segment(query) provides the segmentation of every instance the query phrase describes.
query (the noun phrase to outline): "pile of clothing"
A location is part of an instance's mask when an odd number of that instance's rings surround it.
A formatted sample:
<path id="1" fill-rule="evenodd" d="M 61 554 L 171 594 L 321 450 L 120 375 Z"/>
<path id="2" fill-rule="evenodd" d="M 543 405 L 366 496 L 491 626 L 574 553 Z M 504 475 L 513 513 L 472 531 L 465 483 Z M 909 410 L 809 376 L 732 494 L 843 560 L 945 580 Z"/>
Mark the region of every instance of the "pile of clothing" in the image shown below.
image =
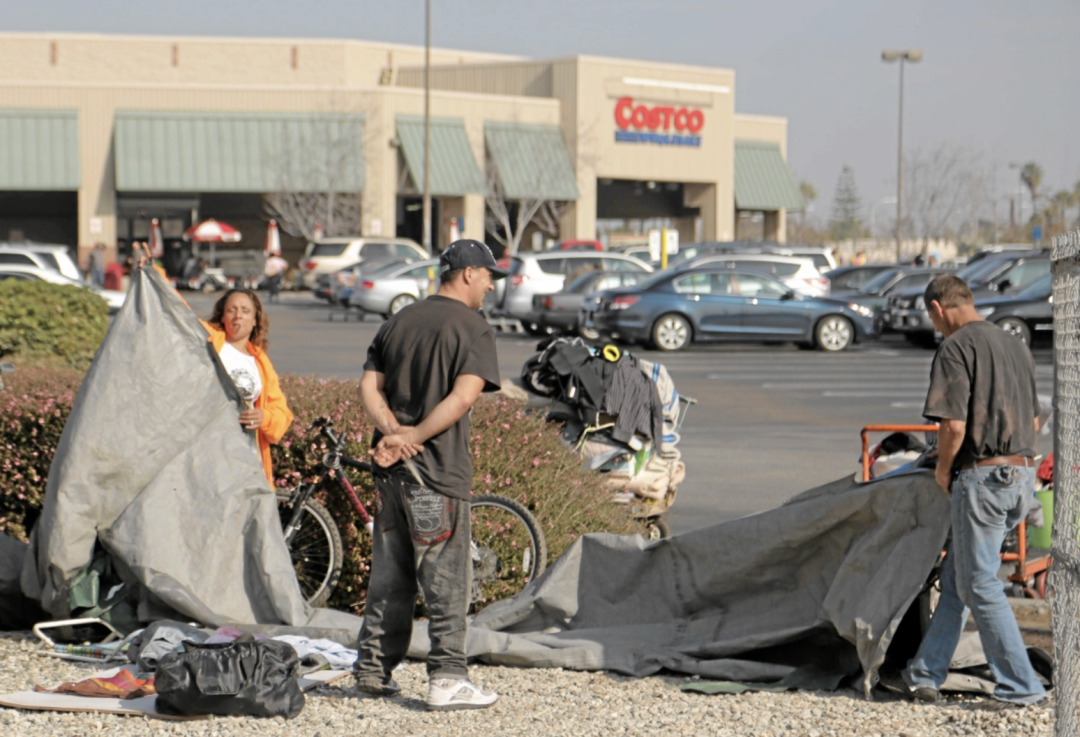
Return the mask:
<path id="1" fill-rule="evenodd" d="M 551 400 L 547 420 L 565 422 L 564 439 L 582 456 L 584 468 L 605 473 L 610 487 L 628 497 L 632 495 L 658 501 L 672 498 L 686 471 L 678 449 L 679 396 L 665 366 L 641 359 L 613 345 L 594 348 L 578 338 L 553 338 L 537 344 L 538 353 L 525 362 L 521 378 L 526 390 Z"/>

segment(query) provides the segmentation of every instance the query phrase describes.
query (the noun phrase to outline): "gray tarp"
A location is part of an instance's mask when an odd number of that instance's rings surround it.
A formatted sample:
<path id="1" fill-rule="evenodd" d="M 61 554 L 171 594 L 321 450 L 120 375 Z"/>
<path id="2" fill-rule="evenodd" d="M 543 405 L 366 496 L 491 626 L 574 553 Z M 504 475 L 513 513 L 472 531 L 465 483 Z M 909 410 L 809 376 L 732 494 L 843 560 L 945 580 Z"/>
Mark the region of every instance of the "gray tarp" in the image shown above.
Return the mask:
<path id="1" fill-rule="evenodd" d="M 845 479 L 804 493 L 777 509 L 649 544 L 637 536 L 584 535 L 520 597 L 485 608 L 470 627 L 467 651 L 487 662 L 523 666 L 607 670 L 640 676 L 666 669 L 716 678 L 776 680 L 793 672 L 791 661 L 775 655 L 775 649 L 822 632 L 853 649 L 870 682 L 901 618 L 922 587 L 944 543 L 949 525 L 949 503 L 926 472 L 861 485 Z M 237 425 L 238 395 L 217 361 L 196 318 L 156 273 L 141 273 L 108 334 L 76 400 L 50 472 L 45 504 L 22 571 L 22 590 L 58 618 L 68 615 L 70 581 L 89 561 L 98 538 L 130 582 L 138 583 L 140 618 L 147 620 L 175 613 L 208 624 L 258 625 L 271 632 L 313 632 L 348 643 L 358 630 L 359 618 L 328 610 L 312 610 L 303 602 L 280 531 L 274 495 L 268 486 L 252 438 Z M 426 628 L 416 627 L 412 655 L 426 655 Z M 774 647 L 774 657 L 761 658 L 761 648 Z"/>
<path id="2" fill-rule="evenodd" d="M 782 678 L 793 666 L 754 660 L 751 651 L 792 642 L 817 632 L 834 631 L 855 648 L 868 687 L 905 612 L 923 587 L 946 540 L 949 528 L 949 502 L 927 471 L 859 485 L 846 478 L 799 495 L 779 508 L 650 544 L 639 538 L 595 534 L 582 537 L 522 595 L 482 610 L 469 632 L 469 653 L 489 663 L 613 671 L 641 677 L 665 669 L 715 678 L 742 680 Z M 418 652 L 424 650 L 424 638 L 420 632 L 414 643 Z"/>
<path id="3" fill-rule="evenodd" d="M 83 383 L 64 430 L 49 475 L 43 512 L 33 532 L 21 579 L 22 590 L 58 619 L 69 615 L 69 582 L 90 560 L 96 539 L 105 547 L 128 581 L 139 585 L 139 619 L 150 620 L 173 612 L 209 625 L 232 623 L 277 624 L 349 630 L 354 638 L 360 619 L 340 612 L 311 609 L 303 600 L 281 532 L 274 494 L 266 480 L 253 435 L 242 431 L 237 420 L 240 399 L 194 314 L 155 271 L 145 270 L 136 275 L 125 305 L 117 315 Z"/>

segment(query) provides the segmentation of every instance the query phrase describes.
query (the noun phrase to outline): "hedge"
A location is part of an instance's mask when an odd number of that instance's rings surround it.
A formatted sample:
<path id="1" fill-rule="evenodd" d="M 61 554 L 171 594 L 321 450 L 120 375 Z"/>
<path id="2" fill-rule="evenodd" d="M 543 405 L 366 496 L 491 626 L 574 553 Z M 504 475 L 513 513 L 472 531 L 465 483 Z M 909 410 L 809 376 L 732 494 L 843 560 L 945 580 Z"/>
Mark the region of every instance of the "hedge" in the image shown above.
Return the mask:
<path id="1" fill-rule="evenodd" d="M 0 353 L 12 353 L 21 358 L 57 359 L 73 368 L 86 370 L 103 339 L 109 323 L 108 305 L 102 297 L 89 289 L 71 285 L 58 285 L 40 281 L 7 280 L 0 280 Z"/>
<path id="2" fill-rule="evenodd" d="M 561 442 L 559 429 L 524 411 L 523 405 L 506 397 L 484 397 L 474 407 L 471 420 L 475 493 L 497 493 L 517 499 L 531 509 L 544 529 L 551 562 L 583 533 L 602 531 L 624 534 L 641 531 L 640 523 L 630 519 L 624 506 L 613 504 L 597 473 L 582 474 L 580 460 Z M 42 504 L 50 463 L 83 374 L 63 369 L 23 370 L 22 366 L 10 378 L 8 391 L 0 393 L 0 532 L 25 540 Z M 285 374 L 281 385 L 297 418 L 280 444 L 272 448 L 277 487 L 290 488 L 311 474 L 326 447 L 308 428 L 316 417 L 327 416 L 348 439 L 346 449 L 350 455 L 363 456 L 373 430 L 358 402 L 355 381 L 328 380 Z M 367 587 L 371 546 L 344 494 L 330 492 L 322 501 L 337 519 L 346 551 L 341 580 L 329 605 L 344 610 L 361 611 Z M 373 509 L 374 496 L 370 478 L 351 477 L 364 504 Z"/>

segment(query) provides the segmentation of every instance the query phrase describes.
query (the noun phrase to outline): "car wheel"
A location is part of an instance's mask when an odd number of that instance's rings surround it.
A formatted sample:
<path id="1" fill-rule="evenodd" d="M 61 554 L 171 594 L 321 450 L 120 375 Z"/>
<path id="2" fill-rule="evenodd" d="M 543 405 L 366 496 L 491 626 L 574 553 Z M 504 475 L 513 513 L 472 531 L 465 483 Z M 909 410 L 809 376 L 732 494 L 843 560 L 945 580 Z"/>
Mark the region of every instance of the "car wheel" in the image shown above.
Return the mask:
<path id="1" fill-rule="evenodd" d="M 1031 342 L 1031 334 L 1030 330 L 1024 321 L 1018 318 L 1013 317 L 1009 317 L 995 323 L 1006 332 L 1017 338 L 1026 345 L 1030 346 Z"/>
<path id="2" fill-rule="evenodd" d="M 403 294 L 394 298 L 391 302 L 389 308 L 390 315 L 395 315 L 403 309 L 417 301 L 414 296 L 407 294 Z"/>
<path id="3" fill-rule="evenodd" d="M 937 341 L 936 336 L 933 332 L 923 331 L 910 331 L 904 333 L 904 338 L 909 344 L 926 349 L 936 349 Z"/>
<path id="4" fill-rule="evenodd" d="M 577 329 L 578 335 L 584 339 L 592 341 L 598 340 L 601 338 L 599 331 L 594 328 L 579 326 Z"/>
<path id="5" fill-rule="evenodd" d="M 831 315 L 824 318 L 819 322 L 815 331 L 816 343 L 821 350 L 829 352 L 837 352 L 846 350 L 853 343 L 854 335 L 854 327 L 848 319 L 838 315 Z"/>
<path id="6" fill-rule="evenodd" d="M 669 352 L 683 350 L 691 341 L 693 336 L 692 328 L 686 318 L 678 314 L 670 313 L 659 318 L 653 326 L 652 337 L 654 346 L 660 350 Z"/>

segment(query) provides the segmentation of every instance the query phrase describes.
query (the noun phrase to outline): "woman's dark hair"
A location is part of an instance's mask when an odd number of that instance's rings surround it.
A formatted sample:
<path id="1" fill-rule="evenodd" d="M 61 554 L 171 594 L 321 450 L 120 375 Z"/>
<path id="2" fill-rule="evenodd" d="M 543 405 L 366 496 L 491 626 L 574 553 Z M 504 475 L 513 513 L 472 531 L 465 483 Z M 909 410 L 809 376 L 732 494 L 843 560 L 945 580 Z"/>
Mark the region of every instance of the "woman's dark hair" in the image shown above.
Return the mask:
<path id="1" fill-rule="evenodd" d="M 223 317 L 226 304 L 231 296 L 238 293 L 249 297 L 254 307 L 255 315 L 255 323 L 251 334 L 248 339 L 251 344 L 264 351 L 268 350 L 268 341 L 269 319 L 257 294 L 252 290 L 244 288 L 233 288 L 228 290 L 215 304 L 211 315 L 207 322 L 219 329 L 224 331 Z"/>

